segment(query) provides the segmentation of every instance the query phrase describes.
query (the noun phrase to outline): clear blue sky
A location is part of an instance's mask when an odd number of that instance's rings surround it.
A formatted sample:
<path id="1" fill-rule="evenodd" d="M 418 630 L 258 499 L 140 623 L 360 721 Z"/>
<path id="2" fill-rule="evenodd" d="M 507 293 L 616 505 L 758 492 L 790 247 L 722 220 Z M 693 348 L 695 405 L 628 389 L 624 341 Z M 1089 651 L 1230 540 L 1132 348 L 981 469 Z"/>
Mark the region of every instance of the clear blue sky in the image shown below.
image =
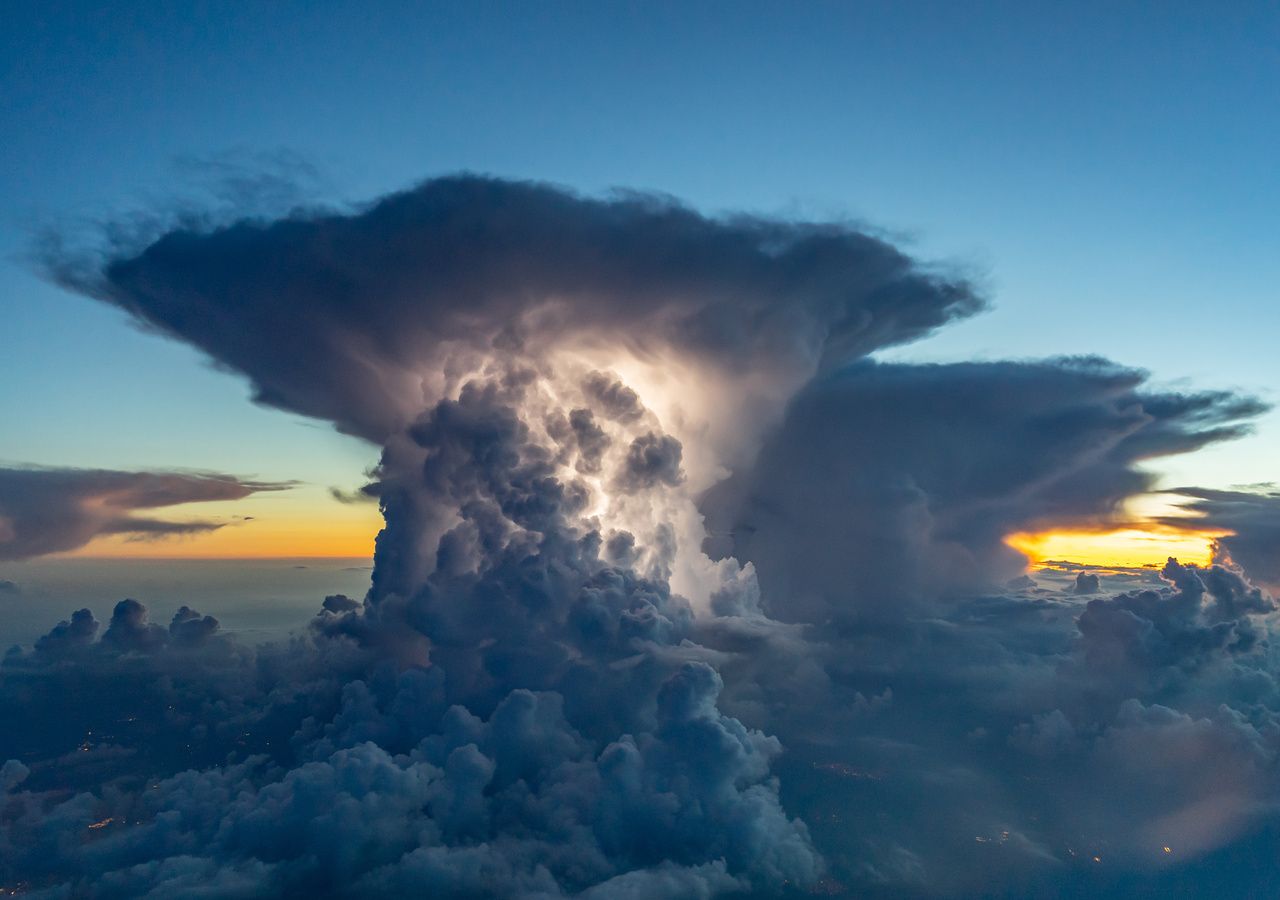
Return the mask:
<path id="1" fill-rule="evenodd" d="M 287 415 L 250 406 L 243 382 L 202 365 L 193 351 L 137 333 L 116 313 L 44 285 L 18 258 L 41 223 L 148 207 L 190 189 L 185 159 L 285 151 L 321 171 L 329 197 L 357 200 L 457 169 L 553 180 L 590 191 L 622 186 L 666 190 L 707 211 L 734 209 L 860 218 L 904 237 L 919 254 L 959 262 L 984 278 L 997 310 L 896 355 L 916 360 L 1096 352 L 1199 387 L 1241 387 L 1268 395 L 1279 380 L 1277 284 L 1280 280 L 1280 8 L 1274 3 L 449 3 L 11 3 L 0 11 L 0 355 L 0 461 L 126 467 L 186 466 L 353 486 L 374 451 Z M 1172 480 L 1215 485 L 1273 479 L 1280 420 L 1272 415 L 1252 440 L 1170 465 Z"/>

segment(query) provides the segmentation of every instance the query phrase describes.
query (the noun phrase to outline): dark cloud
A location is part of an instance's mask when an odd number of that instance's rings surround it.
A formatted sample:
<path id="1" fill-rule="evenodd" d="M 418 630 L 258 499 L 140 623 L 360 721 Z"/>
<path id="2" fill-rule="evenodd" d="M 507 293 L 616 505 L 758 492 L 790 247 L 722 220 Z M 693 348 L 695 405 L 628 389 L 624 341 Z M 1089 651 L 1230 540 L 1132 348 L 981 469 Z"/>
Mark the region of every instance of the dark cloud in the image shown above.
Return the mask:
<path id="1" fill-rule="evenodd" d="M 1123 686 L 1122 677 L 1131 673 L 1159 675 L 1171 667 L 1180 675 L 1222 655 L 1251 652 L 1261 637 L 1252 617 L 1274 611 L 1274 604 L 1262 591 L 1246 582 L 1239 574 L 1216 565 L 1207 569 L 1181 565 L 1171 558 L 1161 574 L 1175 589 L 1150 589 L 1127 592 L 1108 599 L 1090 600 L 1080 616 L 1078 625 L 1093 676 L 1104 669 L 1110 687 Z"/>
<path id="2" fill-rule="evenodd" d="M 329 612 L 339 614 L 352 611 L 359 607 L 359 602 L 342 594 L 333 594 L 325 597 L 322 605 L 322 609 Z"/>
<path id="3" fill-rule="evenodd" d="M 1081 572 L 1077 574 L 1073 588 L 1074 593 L 1079 594 L 1090 594 L 1097 593 L 1100 589 L 1100 579 L 1097 573 L 1089 572 Z"/>
<path id="4" fill-rule="evenodd" d="M 200 520 L 170 521 L 138 516 L 137 512 L 190 503 L 241 499 L 257 492 L 283 490 L 290 484 L 241 480 L 228 475 L 207 473 L 143 472 L 25 467 L 0 469 L 0 560 L 14 560 L 74 549 L 103 534 L 126 534 L 143 540 L 200 533 L 222 528 L 220 523 Z"/>
<path id="5" fill-rule="evenodd" d="M 1201 518 L 1189 522 L 1184 518 L 1170 518 L 1165 521 L 1175 526 L 1189 525 L 1233 532 L 1216 540 L 1215 549 L 1220 561 L 1237 564 L 1249 572 L 1251 576 L 1273 590 L 1280 590 L 1280 494 L 1270 485 L 1262 485 L 1250 490 L 1212 490 L 1200 488 L 1180 488 L 1171 492 L 1191 499 L 1184 507 Z"/>
<path id="6" fill-rule="evenodd" d="M 611 442 L 605 431 L 596 424 L 592 412 L 587 409 L 575 409 L 570 411 L 568 419 L 569 425 L 575 438 L 579 454 L 577 468 L 584 473 L 599 473 L 601 466 L 601 458 Z"/>
<path id="7" fill-rule="evenodd" d="M 682 453 L 681 442 L 668 435 L 659 435 L 649 432 L 633 439 L 628 449 L 625 467 L 619 477 L 618 484 L 621 490 L 629 492 L 648 488 L 660 483 L 672 486 L 679 484 L 684 478 L 680 468 Z"/>
<path id="8" fill-rule="evenodd" d="M 79 609 L 68 620 L 64 620 L 55 626 L 52 630 L 37 641 L 36 650 L 42 653 L 56 655 L 87 646 L 92 643 L 99 629 L 99 624 L 89 609 Z"/>
<path id="9" fill-rule="evenodd" d="M 636 421 L 644 414 L 644 407 L 637 394 L 620 381 L 601 372 L 592 372 L 586 378 L 583 385 L 586 392 L 600 407 L 603 415 L 608 418 L 623 421 Z"/>
<path id="10" fill-rule="evenodd" d="M 332 498 L 340 503 L 351 505 L 377 502 L 376 492 L 363 488 L 351 491 L 347 491 L 337 487 L 329 487 L 329 493 Z"/>
<path id="11" fill-rule="evenodd" d="M 1213 892 L 1225 876 L 1254 887 L 1275 875 L 1256 861 L 1249 877 L 1227 876 L 1235 862 L 1212 854 L 1265 837 L 1277 824 L 1273 806 L 1255 801 L 1280 789 L 1274 762 L 1277 752 L 1275 658 L 1269 646 L 1269 600 L 1233 577 L 1211 589 L 1223 572 L 1169 563 L 1157 588 L 1087 602 L 1054 592 L 1056 598 L 967 597 L 936 608 L 924 617 L 865 623 L 854 629 L 782 627 L 766 620 L 712 619 L 697 628 L 698 641 L 725 654 L 717 662 L 727 685 L 725 711 L 768 724 L 784 740 L 788 752 L 779 772 L 787 807 L 805 819 L 829 866 L 825 889 L 840 896 L 1155 896 L 1180 887 L 1190 895 Z"/>
<path id="12" fill-rule="evenodd" d="M 432 180 L 350 214 L 299 214 L 274 222 L 246 220 L 205 233 L 188 227 L 167 233 L 135 255 L 109 257 L 96 272 L 86 272 L 85 261 L 52 254 L 46 263 L 59 281 L 122 307 L 150 328 L 195 344 L 219 362 L 251 377 L 260 402 L 335 421 L 343 429 L 380 442 L 418 416 L 424 391 L 439 391 L 431 381 L 468 351 L 531 352 L 550 343 L 590 339 L 601 333 L 645 352 L 671 348 L 736 372 L 750 366 L 807 370 L 824 360 L 831 364 L 919 336 L 982 305 L 965 283 L 936 277 L 879 239 L 842 226 L 749 218 L 711 219 L 664 198 L 628 193 L 606 200 L 586 199 L 547 185 L 458 175 Z M 633 414 L 627 391 L 592 382 L 591 392 L 616 416 Z"/>
<path id="13" fill-rule="evenodd" d="M 1096 359 L 921 366 L 860 364 L 816 380 L 793 400 L 783 423 L 765 445 L 753 469 L 739 473 L 715 488 L 703 501 L 714 537 L 708 547 L 755 563 L 773 614 L 790 620 L 821 621 L 831 616 L 856 615 L 898 600 L 999 585 L 1023 568 L 1023 558 L 1002 543 L 1013 532 L 1119 523 L 1121 500 L 1151 488 L 1155 477 L 1137 464 L 1155 457 L 1191 451 L 1211 441 L 1240 435 L 1263 406 L 1252 400 L 1225 393 L 1163 394 L 1143 388 L 1144 374 Z"/>

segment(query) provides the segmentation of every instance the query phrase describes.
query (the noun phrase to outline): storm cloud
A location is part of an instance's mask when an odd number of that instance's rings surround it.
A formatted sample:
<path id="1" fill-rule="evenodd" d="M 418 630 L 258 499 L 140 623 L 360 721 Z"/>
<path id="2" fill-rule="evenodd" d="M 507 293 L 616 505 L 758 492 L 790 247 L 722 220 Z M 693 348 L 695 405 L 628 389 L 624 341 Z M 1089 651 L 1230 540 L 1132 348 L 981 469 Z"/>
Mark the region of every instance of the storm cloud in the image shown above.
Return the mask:
<path id="1" fill-rule="evenodd" d="M 1201 488 L 1181 488 L 1171 492 L 1189 499 L 1183 509 L 1199 517 L 1193 521 L 1196 526 L 1231 532 L 1215 540 L 1215 550 L 1220 561 L 1237 564 L 1273 591 L 1280 590 L 1280 493 L 1271 485 L 1260 485 L 1253 489 L 1229 490 L 1213 490 Z M 1187 524 L 1187 520 L 1170 518 L 1165 521 L 1175 525 Z"/>
<path id="2" fill-rule="evenodd" d="M 1010 531 L 1120 523 L 1124 500 L 1155 485 L 1142 463 L 1241 435 L 1263 405 L 1229 393 L 1155 391 L 1141 373 L 1096 358 L 935 366 L 874 363 L 874 350 L 917 338 L 983 305 L 970 287 L 849 226 L 701 215 L 667 198 L 627 194 L 590 200 L 550 186 L 465 176 L 434 180 L 350 212 L 305 213 L 202 230 L 186 226 L 99 262 L 55 260 L 56 277 L 250 378 L 260 402 L 327 420 L 383 448 L 364 495 L 378 500 L 385 520 L 366 597 L 317 596 L 317 615 L 293 641 L 251 649 L 222 635 L 217 620 L 185 607 L 165 626 L 125 599 L 105 627 L 82 609 L 0 665 L 0 712 L 31 723 L 1 736 L 0 875 L 47 896 L 225 895 L 582 897 L 1095 895 L 1276 882 L 1274 872 L 1242 876 L 1219 856 L 1266 841 L 1280 794 L 1280 700 L 1270 636 L 1274 601 L 1233 559 L 1205 568 L 1170 562 L 1160 571 L 1075 572 L 1020 579 L 1026 561 L 1003 543 Z"/>
<path id="3" fill-rule="evenodd" d="M 750 369 L 788 370 L 792 377 L 926 334 L 949 320 L 979 311 L 983 303 L 963 280 L 939 277 L 878 238 L 845 226 L 746 217 L 708 218 L 666 197 L 625 192 L 608 199 L 583 198 L 550 185 L 465 176 L 434 179 L 350 213 L 301 214 L 279 221 L 243 221 L 209 232 L 178 230 L 165 234 L 133 256 L 109 259 L 94 272 L 77 259 L 50 259 L 53 277 L 127 310 L 148 327 L 192 343 L 220 363 L 248 374 L 260 402 L 335 421 L 342 429 L 380 443 L 406 425 L 476 353 L 543 353 L 549 344 L 589 343 L 602 332 L 612 353 L 627 345 L 640 355 L 674 350 L 742 376 Z M 604 405 L 619 410 L 628 397 L 620 392 Z"/>
<path id="4" fill-rule="evenodd" d="M 244 480 L 216 473 L 144 472 L 26 467 L 0 469 L 0 560 L 14 560 L 76 549 L 101 535 L 123 534 L 138 539 L 156 539 L 208 532 L 222 527 L 222 523 L 205 520 L 176 521 L 149 517 L 136 513 L 192 503 L 242 499 L 258 492 L 288 489 L 288 484 Z"/>
<path id="5" fill-rule="evenodd" d="M 1011 532 L 1123 524 L 1121 501 L 1152 488 L 1156 477 L 1138 464 L 1243 434 L 1264 405 L 1229 393 L 1170 394 L 1144 388 L 1145 374 L 1094 358 L 1040 361 L 921 365 L 856 364 L 815 379 L 789 405 L 784 422 L 768 438 L 755 463 L 713 488 L 701 503 L 709 518 L 710 550 L 755 562 L 773 615 L 791 621 L 819 621 L 875 611 L 876 603 L 900 611 L 900 600 L 993 588 L 1021 572 L 1025 559 L 1002 542 Z"/>

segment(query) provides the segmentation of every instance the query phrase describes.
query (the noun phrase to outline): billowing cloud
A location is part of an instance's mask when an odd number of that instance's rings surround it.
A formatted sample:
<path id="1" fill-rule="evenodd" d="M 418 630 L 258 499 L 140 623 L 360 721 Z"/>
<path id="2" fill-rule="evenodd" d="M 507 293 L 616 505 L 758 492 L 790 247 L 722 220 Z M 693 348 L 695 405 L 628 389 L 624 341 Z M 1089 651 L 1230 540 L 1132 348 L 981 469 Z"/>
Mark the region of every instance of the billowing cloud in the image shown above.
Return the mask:
<path id="1" fill-rule="evenodd" d="M 1156 477 L 1138 465 L 1155 457 L 1191 451 L 1207 443 L 1239 435 L 1263 407 L 1256 401 L 1225 393 L 1169 394 L 1145 389 L 1143 374 L 1095 358 L 1050 361 L 922 365 L 858 364 L 816 379 L 792 401 L 785 419 L 765 444 L 755 464 L 716 486 L 703 501 L 713 535 L 708 548 L 755 563 L 773 614 L 795 622 L 869 613 L 877 603 L 899 611 L 901 600 L 997 586 L 1021 571 L 1024 559 L 1002 542 L 1011 532 L 1118 524 L 1122 500 L 1151 488 Z"/>
<path id="2" fill-rule="evenodd" d="M 364 495 L 378 499 L 385 520 L 366 597 L 326 596 L 305 635 L 253 650 L 221 635 L 216 620 L 184 607 L 164 626 L 124 599 L 105 628 L 83 609 L 0 665 L 0 715 L 30 724 L 1 733 L 0 876 L 54 896 L 172 895 L 626 897 L 785 896 L 798 890 L 845 896 L 1100 895 L 1231 882 L 1212 854 L 1265 839 L 1280 792 L 1280 693 L 1271 674 L 1271 597 L 1232 565 L 1112 573 L 1020 578 L 1022 559 L 1002 543 L 1011 530 L 1114 522 L 1123 500 L 1153 484 L 1140 463 L 1241 434 L 1261 405 L 1229 394 L 1151 391 L 1141 374 L 1095 359 L 943 366 L 878 365 L 863 358 L 876 349 L 917 337 L 982 305 L 964 282 L 940 276 L 877 239 L 844 226 L 702 216 L 665 199 L 626 195 L 594 201 L 541 185 L 465 177 L 432 181 L 359 210 L 175 231 L 97 268 L 60 266 L 62 278 L 251 378 L 260 401 L 327 420 L 384 448 Z"/>
<path id="3" fill-rule="evenodd" d="M 221 523 L 204 520 L 176 521 L 149 517 L 137 513 L 191 503 L 241 499 L 257 492 L 286 489 L 289 484 L 243 480 L 223 474 L 171 472 L 131 472 L 104 470 L 26 467 L 0 469 L 0 560 L 12 560 L 77 549 L 100 535 L 123 534 L 145 540 L 202 533 L 222 527 Z"/>
<path id="4" fill-rule="evenodd" d="M 1087 572 L 1079 572 L 1076 577 L 1073 591 L 1077 594 L 1090 594 L 1097 593 L 1100 589 L 1100 579 L 1097 573 Z"/>
<path id="5" fill-rule="evenodd" d="M 1216 540 L 1215 551 L 1221 561 L 1233 562 L 1246 569 L 1253 577 L 1273 590 L 1280 590 L 1280 492 L 1271 485 L 1262 485 L 1250 490 L 1213 490 L 1201 488 L 1181 488 L 1171 492 L 1190 499 L 1185 505 L 1186 510 L 1199 516 L 1194 525 L 1231 532 Z M 1171 518 L 1167 522 L 1176 525 L 1185 524 L 1187 519 Z"/>
<path id="6" fill-rule="evenodd" d="M 350 214 L 301 215 L 274 222 L 243 221 L 208 233 L 180 229 L 164 235 L 132 257 L 110 259 L 93 275 L 63 259 L 50 262 L 57 278 L 126 309 L 149 327 L 190 342 L 223 364 L 248 374 L 261 402 L 322 418 L 379 443 L 408 425 L 431 397 L 440 397 L 477 355 L 545 354 L 547 345 L 592 345 L 602 335 L 611 356 L 626 348 L 640 356 L 676 351 L 744 378 L 751 372 L 804 378 L 818 363 L 832 364 L 914 338 L 982 306 L 965 282 L 936 276 L 886 243 L 849 227 L 746 217 L 709 219 L 664 197 L 626 193 L 604 200 L 583 198 L 544 184 L 459 176 L 432 180 Z M 615 409 L 628 398 L 622 391 L 604 405 Z"/>

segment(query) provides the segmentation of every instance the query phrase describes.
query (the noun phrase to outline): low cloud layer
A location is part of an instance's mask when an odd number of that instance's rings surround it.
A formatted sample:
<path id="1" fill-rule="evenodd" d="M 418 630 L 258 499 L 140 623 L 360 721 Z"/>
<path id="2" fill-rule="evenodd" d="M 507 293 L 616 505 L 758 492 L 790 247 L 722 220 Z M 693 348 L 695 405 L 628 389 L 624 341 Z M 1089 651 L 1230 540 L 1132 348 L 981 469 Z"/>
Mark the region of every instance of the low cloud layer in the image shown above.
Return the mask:
<path id="1" fill-rule="evenodd" d="M 107 470 L 28 468 L 0 468 L 0 561 L 22 559 L 75 549 L 102 535 L 124 535 L 144 540 L 204 533 L 222 527 L 221 523 L 204 520 L 167 521 L 138 513 L 192 503 L 241 499 L 258 492 L 286 489 L 288 484 L 248 481 L 221 474 L 167 472 L 128 472 Z"/>
<path id="2" fill-rule="evenodd" d="M 1271 645 L 1273 599 L 1229 558 L 1207 569 L 1170 562 L 1158 571 L 1054 570 L 1019 579 L 1025 561 L 1002 543 L 1011 530 L 1115 522 L 1123 501 L 1154 483 L 1142 463 L 1241 435 L 1262 405 L 1230 394 L 1156 392 L 1139 373 L 1096 359 L 938 366 L 884 365 L 865 359 L 875 349 L 919 337 L 982 304 L 968 287 L 847 226 L 704 216 L 656 197 L 583 198 L 543 185 L 464 177 L 435 180 L 357 210 L 177 231 L 92 267 L 60 260 L 56 276 L 248 376 L 263 402 L 324 419 L 383 446 L 367 495 L 385 515 L 367 596 L 317 598 L 317 615 L 294 641 L 252 650 L 222 635 L 216 619 L 185 608 L 164 625 L 123 599 L 105 627 L 82 609 L 0 666 L 0 715 L 28 725 L 0 733 L 0 877 L 38 896 L 487 896 L 596 898 L 750 896 L 1092 896 L 1264 890 L 1280 877 L 1255 851 L 1280 824 L 1280 700 Z"/>

